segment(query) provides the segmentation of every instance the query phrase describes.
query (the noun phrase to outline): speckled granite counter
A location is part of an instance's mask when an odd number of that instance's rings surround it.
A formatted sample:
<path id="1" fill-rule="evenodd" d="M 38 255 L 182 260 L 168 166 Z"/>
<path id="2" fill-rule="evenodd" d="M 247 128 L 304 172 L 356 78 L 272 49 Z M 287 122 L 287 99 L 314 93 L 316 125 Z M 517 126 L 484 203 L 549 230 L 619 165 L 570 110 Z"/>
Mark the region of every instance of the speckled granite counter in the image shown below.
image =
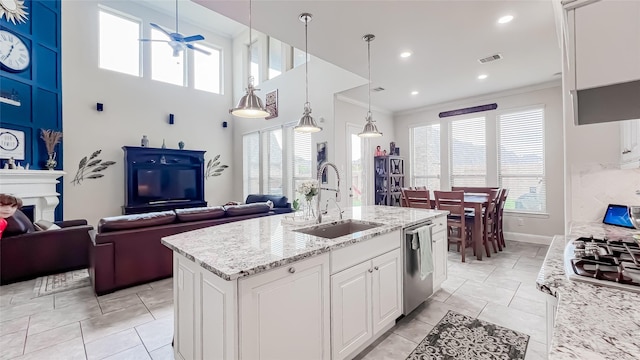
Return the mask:
<path id="1" fill-rule="evenodd" d="M 308 227 L 313 225 L 285 225 L 280 223 L 285 215 L 270 216 L 219 225 L 163 238 L 161 243 L 191 260 L 225 280 L 232 280 L 264 271 L 335 249 L 366 240 L 378 235 L 398 230 L 447 213 L 442 211 L 381 206 L 367 206 L 346 209 L 342 219 L 353 219 L 382 224 L 382 226 L 333 239 L 322 238 L 292 231 L 295 229 Z"/>
<path id="2" fill-rule="evenodd" d="M 554 360 L 577 359 L 598 359 L 635 360 L 640 359 L 640 294 L 586 283 L 567 280 L 565 273 L 563 260 L 565 244 L 581 236 L 607 237 L 611 238 L 632 236 L 636 231 L 600 224 L 574 223 L 571 227 L 571 236 L 556 236 L 550 246 L 537 280 L 537 289 L 556 297 L 558 301 L 553 338 L 548 359 Z"/>

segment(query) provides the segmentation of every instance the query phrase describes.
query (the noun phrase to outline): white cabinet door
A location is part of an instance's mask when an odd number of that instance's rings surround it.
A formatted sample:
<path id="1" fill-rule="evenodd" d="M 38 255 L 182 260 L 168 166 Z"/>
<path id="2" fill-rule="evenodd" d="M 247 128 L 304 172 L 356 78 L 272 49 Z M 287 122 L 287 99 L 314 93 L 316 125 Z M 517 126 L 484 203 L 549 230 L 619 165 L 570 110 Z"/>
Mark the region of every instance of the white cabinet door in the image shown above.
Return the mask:
<path id="1" fill-rule="evenodd" d="M 640 156 L 640 119 L 634 120 L 623 121 L 620 123 L 621 127 L 621 162 L 623 166 L 627 165 L 631 168 L 636 168 L 639 166 Z"/>
<path id="2" fill-rule="evenodd" d="M 240 359 L 250 360 L 269 359 L 289 360 L 310 359 L 330 359 L 329 319 L 330 305 L 328 253 L 311 259 L 295 263 L 239 281 L 240 323 Z"/>
<path id="3" fill-rule="evenodd" d="M 640 79 L 640 1 L 602 0 L 575 8 L 575 23 L 574 27 L 575 53 L 576 88 L 579 90 L 631 81 Z"/>
<path id="4" fill-rule="evenodd" d="M 175 352 L 176 358 L 190 360 L 196 358 L 198 345 L 200 345 L 195 343 L 199 336 L 196 332 L 197 327 L 195 322 L 199 315 L 197 312 L 196 300 L 198 296 L 196 293 L 197 288 L 196 283 L 199 273 L 194 263 L 186 261 L 178 261 L 174 256 L 174 293 L 175 312 L 174 316 L 176 333 L 174 337 Z"/>
<path id="5" fill-rule="evenodd" d="M 371 261 L 367 261 L 331 276 L 331 298 L 332 360 L 343 359 L 369 340 L 372 336 L 371 289 L 371 278 L 373 270 Z"/>
<path id="6" fill-rule="evenodd" d="M 373 269 L 372 286 L 373 333 L 376 334 L 387 325 L 395 321 L 402 313 L 402 305 L 401 252 L 399 248 L 395 250 L 377 257 L 372 260 Z"/>
<path id="7" fill-rule="evenodd" d="M 441 288 L 441 284 L 447 279 L 447 261 L 448 257 L 447 250 L 447 235 L 446 231 L 438 231 L 432 235 L 432 249 L 434 270 L 433 275 L 433 289 L 434 293 Z"/>

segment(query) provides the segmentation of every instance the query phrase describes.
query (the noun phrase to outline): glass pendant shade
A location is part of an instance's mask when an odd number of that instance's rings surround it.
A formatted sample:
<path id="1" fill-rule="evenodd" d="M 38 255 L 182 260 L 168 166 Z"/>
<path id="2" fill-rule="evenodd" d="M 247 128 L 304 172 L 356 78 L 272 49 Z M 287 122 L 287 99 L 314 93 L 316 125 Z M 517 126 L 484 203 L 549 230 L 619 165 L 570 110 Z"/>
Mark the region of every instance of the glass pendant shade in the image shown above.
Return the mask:
<path id="1" fill-rule="evenodd" d="M 244 118 L 265 118 L 271 114 L 264 108 L 262 101 L 254 92 L 255 90 L 252 84 L 250 83 L 247 89 L 247 93 L 240 99 L 236 107 L 230 110 L 230 112 L 232 115 Z"/>
<path id="2" fill-rule="evenodd" d="M 383 135 L 377 128 L 377 127 L 373 121 L 370 112 L 367 116 L 366 123 L 364 127 L 362 132 L 358 134 L 359 137 L 374 138 L 383 136 Z"/>
<path id="3" fill-rule="evenodd" d="M 298 132 L 309 133 L 313 133 L 318 132 L 323 129 L 317 125 L 315 121 L 311 115 L 311 109 L 308 102 L 307 104 L 306 102 L 303 116 L 300 119 L 297 124 L 294 128 L 294 131 Z"/>

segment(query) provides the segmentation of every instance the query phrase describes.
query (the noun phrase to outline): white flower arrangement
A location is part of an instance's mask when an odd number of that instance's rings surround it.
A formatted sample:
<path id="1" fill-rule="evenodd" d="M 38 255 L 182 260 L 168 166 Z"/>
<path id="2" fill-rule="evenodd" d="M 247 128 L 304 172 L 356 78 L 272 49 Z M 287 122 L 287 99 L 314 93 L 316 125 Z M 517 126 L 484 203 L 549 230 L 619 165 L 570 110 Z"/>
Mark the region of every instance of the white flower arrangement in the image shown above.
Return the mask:
<path id="1" fill-rule="evenodd" d="M 317 181 L 315 180 L 306 180 L 299 185 L 296 191 L 305 197 L 307 201 L 311 201 L 315 195 L 317 195 L 319 191 L 319 186 Z"/>

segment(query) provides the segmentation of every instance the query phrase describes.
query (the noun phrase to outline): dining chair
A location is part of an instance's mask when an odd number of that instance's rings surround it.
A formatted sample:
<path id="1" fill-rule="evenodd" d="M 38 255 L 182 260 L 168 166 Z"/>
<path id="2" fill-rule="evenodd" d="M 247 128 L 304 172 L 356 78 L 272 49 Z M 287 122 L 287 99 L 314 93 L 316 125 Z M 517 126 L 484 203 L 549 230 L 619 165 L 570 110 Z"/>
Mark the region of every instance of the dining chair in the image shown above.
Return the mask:
<path id="1" fill-rule="evenodd" d="M 427 190 L 426 187 L 427 186 L 419 186 L 415 187 L 407 187 L 401 188 L 401 207 L 409 207 L 409 205 L 406 200 L 407 198 L 405 192 L 405 191 L 416 190 Z"/>
<path id="2" fill-rule="evenodd" d="M 498 198 L 497 207 L 496 212 L 497 210 L 497 218 L 495 230 L 496 236 L 501 247 L 504 248 L 506 247 L 506 243 L 504 237 L 503 226 L 504 222 L 503 217 L 504 219 L 504 209 L 507 198 L 510 190 L 506 188 L 502 188 Z"/>
<path id="3" fill-rule="evenodd" d="M 494 189 L 489 192 L 488 203 L 483 215 L 483 243 L 487 257 L 490 257 L 489 243 L 491 243 L 494 253 L 498 253 L 498 251 L 502 251 L 502 247 L 499 242 L 497 228 L 498 219 L 497 204 L 501 190 Z"/>
<path id="4" fill-rule="evenodd" d="M 404 190 L 403 193 L 404 200 L 406 204 L 406 207 L 416 208 L 431 209 L 430 198 L 429 191 L 425 189 L 419 190 Z"/>
<path id="5" fill-rule="evenodd" d="M 489 194 L 492 190 L 496 190 L 500 188 L 498 187 L 452 187 L 452 191 L 462 191 L 466 193 L 470 193 Z"/>
<path id="6" fill-rule="evenodd" d="M 466 217 L 464 209 L 464 191 L 434 191 L 434 196 L 437 210 L 450 211 L 450 213 L 447 218 L 448 236 L 448 245 L 453 244 L 457 244 L 457 250 L 461 252 L 462 262 L 465 262 L 465 253 L 466 247 L 471 245 L 471 241 L 467 242 L 468 234 L 466 223 Z"/>

